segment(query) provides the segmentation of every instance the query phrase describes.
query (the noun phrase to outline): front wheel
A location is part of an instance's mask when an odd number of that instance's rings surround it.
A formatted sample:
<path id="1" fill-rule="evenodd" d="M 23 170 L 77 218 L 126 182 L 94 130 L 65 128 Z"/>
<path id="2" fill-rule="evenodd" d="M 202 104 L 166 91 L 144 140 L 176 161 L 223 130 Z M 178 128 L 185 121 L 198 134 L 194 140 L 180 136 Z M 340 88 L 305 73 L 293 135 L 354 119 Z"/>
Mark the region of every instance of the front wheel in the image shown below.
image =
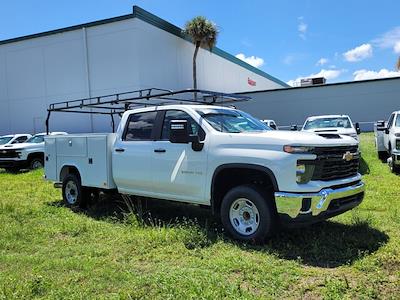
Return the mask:
<path id="1" fill-rule="evenodd" d="M 274 208 L 272 196 L 256 185 L 243 185 L 234 188 L 227 193 L 223 199 L 221 207 L 221 220 L 224 227 L 233 238 L 243 241 L 249 241 L 257 243 L 263 243 L 266 237 L 271 235 L 275 229 L 276 225 L 276 212 Z"/>
<path id="2" fill-rule="evenodd" d="M 62 186 L 62 192 L 63 200 L 66 205 L 70 207 L 83 207 L 87 204 L 86 203 L 87 198 L 85 196 L 84 190 L 81 185 L 81 181 L 79 177 L 74 174 L 69 174 L 64 178 Z"/>
<path id="3" fill-rule="evenodd" d="M 43 159 L 39 158 L 33 158 L 30 162 L 29 166 L 31 170 L 40 169 L 38 168 L 43 168 L 44 166 L 44 164 Z"/>
<path id="4" fill-rule="evenodd" d="M 396 174 L 400 173 L 400 168 L 399 166 L 395 164 L 395 155 L 392 155 L 390 160 L 389 165 L 391 172 Z"/>

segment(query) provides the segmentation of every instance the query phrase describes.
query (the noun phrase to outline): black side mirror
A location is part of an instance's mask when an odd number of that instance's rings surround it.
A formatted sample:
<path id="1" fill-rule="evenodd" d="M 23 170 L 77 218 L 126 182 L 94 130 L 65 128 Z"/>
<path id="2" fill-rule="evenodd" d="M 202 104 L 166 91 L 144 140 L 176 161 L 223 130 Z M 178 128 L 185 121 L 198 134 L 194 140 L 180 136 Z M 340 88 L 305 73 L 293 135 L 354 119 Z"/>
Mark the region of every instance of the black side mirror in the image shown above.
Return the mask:
<path id="1" fill-rule="evenodd" d="M 190 140 L 188 126 L 188 121 L 186 120 L 171 120 L 170 123 L 170 135 L 169 139 L 171 143 L 180 143 L 185 144 L 189 143 Z"/>
<path id="2" fill-rule="evenodd" d="M 356 122 L 355 125 L 356 133 L 358 134 L 362 133 L 361 132 L 360 126 L 358 122 Z"/>
<path id="3" fill-rule="evenodd" d="M 293 131 L 297 131 L 298 130 L 298 126 L 296 125 L 291 125 L 290 130 Z"/>
<path id="4" fill-rule="evenodd" d="M 381 120 L 377 121 L 376 124 L 377 128 L 381 128 L 385 127 L 385 121 Z"/>
<path id="5" fill-rule="evenodd" d="M 385 134 L 389 134 L 389 129 L 387 128 L 384 129 L 385 133 Z"/>

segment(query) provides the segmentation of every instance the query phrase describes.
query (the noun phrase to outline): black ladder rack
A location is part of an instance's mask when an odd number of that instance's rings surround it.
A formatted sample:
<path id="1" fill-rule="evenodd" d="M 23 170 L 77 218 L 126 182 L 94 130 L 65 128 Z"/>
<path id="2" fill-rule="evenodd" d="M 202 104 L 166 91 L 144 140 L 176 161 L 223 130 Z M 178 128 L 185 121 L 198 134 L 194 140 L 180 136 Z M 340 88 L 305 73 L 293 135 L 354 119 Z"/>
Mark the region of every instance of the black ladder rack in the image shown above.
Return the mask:
<path id="1" fill-rule="evenodd" d="M 155 106 L 177 104 L 203 104 L 212 105 L 219 104 L 221 105 L 250 100 L 251 98 L 247 96 L 196 89 L 191 89 L 174 91 L 156 88 L 150 88 L 133 91 L 107 95 L 53 103 L 49 105 L 46 123 L 46 132 L 49 133 L 49 125 L 50 117 L 52 112 L 63 112 L 106 115 L 110 115 L 111 119 L 113 133 L 115 129 L 114 115 L 120 115 L 127 110 L 139 107 Z"/>

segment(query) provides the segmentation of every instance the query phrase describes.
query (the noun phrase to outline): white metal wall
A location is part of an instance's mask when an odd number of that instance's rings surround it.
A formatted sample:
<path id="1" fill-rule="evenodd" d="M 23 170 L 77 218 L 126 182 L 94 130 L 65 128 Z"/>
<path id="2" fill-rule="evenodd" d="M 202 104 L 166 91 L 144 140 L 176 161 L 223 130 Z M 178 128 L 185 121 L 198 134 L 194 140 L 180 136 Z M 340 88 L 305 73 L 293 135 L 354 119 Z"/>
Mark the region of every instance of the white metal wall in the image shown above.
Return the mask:
<path id="1" fill-rule="evenodd" d="M 391 112 L 400 109 L 400 78 L 389 78 L 385 79 L 353 82 L 349 83 L 325 85 L 313 87 L 283 89 L 279 90 L 248 93 L 246 95 L 251 96 L 254 100 L 244 103 L 237 104 L 237 107 L 246 111 L 261 119 L 274 119 L 280 125 L 303 124 L 306 118 L 313 115 L 338 114 L 349 114 L 353 122 L 361 122 L 361 129 L 369 131 L 373 129 L 373 122 L 380 120 L 386 120 Z"/>
<path id="2" fill-rule="evenodd" d="M 127 91 L 143 88 L 156 87 L 171 89 L 183 89 L 192 87 L 192 57 L 194 48 L 192 44 L 176 36 L 136 18 L 116 22 L 0 45 L 0 134 L 45 131 L 44 124 L 46 116 L 46 109 L 50 103 L 54 102 Z M 279 84 L 246 69 L 219 56 L 202 49 L 198 57 L 198 88 L 230 92 L 281 88 Z M 73 132 L 110 131 L 110 120 L 101 117 L 56 113 L 51 118 L 51 130 Z M 257 82 L 257 87 L 251 87 L 247 82 L 248 77 Z"/>

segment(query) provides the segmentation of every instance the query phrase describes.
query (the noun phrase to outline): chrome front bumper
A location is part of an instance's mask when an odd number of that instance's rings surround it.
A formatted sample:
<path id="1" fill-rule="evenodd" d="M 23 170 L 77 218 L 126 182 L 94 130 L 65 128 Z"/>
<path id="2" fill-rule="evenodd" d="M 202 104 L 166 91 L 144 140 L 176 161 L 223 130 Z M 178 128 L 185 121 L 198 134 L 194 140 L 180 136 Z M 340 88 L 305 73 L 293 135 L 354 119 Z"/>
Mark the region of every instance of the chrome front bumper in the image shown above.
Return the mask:
<path id="1" fill-rule="evenodd" d="M 293 220 L 300 219 L 307 219 L 312 221 L 313 218 L 322 217 L 328 218 L 341 213 L 358 205 L 363 199 L 365 188 L 365 184 L 360 181 L 353 185 L 335 189 L 330 188 L 326 188 L 317 193 L 299 193 L 275 192 L 275 199 L 277 210 L 279 215 L 288 216 Z"/>

